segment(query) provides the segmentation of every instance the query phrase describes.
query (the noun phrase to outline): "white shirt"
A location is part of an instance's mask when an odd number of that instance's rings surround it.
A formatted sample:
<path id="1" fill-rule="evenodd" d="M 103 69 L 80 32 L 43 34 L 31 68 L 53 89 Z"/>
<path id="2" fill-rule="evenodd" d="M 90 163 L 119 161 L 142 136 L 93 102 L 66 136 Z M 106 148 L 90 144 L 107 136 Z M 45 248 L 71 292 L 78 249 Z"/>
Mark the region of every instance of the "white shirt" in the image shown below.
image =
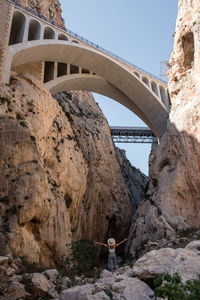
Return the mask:
<path id="1" fill-rule="evenodd" d="M 115 253 L 115 248 L 109 248 L 109 252 L 111 253 Z"/>

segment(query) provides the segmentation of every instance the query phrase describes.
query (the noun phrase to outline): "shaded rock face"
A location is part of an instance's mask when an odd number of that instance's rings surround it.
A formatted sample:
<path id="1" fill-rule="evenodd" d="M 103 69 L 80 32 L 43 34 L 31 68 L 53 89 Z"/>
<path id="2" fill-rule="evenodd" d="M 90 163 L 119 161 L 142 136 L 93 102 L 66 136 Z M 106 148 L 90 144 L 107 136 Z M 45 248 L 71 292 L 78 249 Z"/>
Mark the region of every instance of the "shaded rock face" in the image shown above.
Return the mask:
<path id="1" fill-rule="evenodd" d="M 148 177 L 144 174 L 138 169 L 131 165 L 131 164 L 128 159 L 127 159 L 125 150 L 122 150 L 116 147 L 115 146 L 115 150 L 117 157 L 118 161 L 120 165 L 124 179 L 128 188 L 129 196 L 131 200 L 131 202 L 132 208 L 134 212 L 136 211 L 141 201 L 143 200 L 147 186 L 148 182 Z"/>
<path id="2" fill-rule="evenodd" d="M 45 265 L 53 265 L 64 255 L 68 255 L 70 250 L 70 238 L 71 228 L 76 229 L 76 239 L 98 239 L 102 241 L 112 236 L 118 240 L 127 235 L 132 215 L 131 205 L 127 188 L 125 183 L 116 157 L 107 122 L 90 94 L 79 92 L 71 94 L 64 93 L 57 96 L 58 102 L 53 98 L 34 77 L 27 74 L 21 74 L 21 76 L 13 78 L 10 86 L 1 86 L 0 93 L 0 193 L 0 217 L 1 255 L 11 252 L 24 257 L 31 262 L 41 263 Z"/>
<path id="3" fill-rule="evenodd" d="M 170 60 L 168 73 L 169 79 L 169 90 L 171 98 L 171 109 L 168 127 L 158 146 L 153 148 L 150 158 L 150 165 L 149 188 L 145 199 L 133 221 L 131 228 L 130 239 L 130 244 L 131 250 L 134 254 L 134 249 L 139 248 L 150 240 L 162 239 L 180 232 L 189 227 L 200 227 L 200 221 L 200 130 L 200 91 L 199 68 L 200 60 L 199 53 L 200 41 L 199 43 L 200 22 L 199 15 L 200 5 L 199 1 L 179 1 L 179 8 L 175 33 L 174 46 L 173 52 Z"/>
<path id="4" fill-rule="evenodd" d="M 69 208 L 69 211 L 73 227 L 78 228 L 77 237 L 81 238 L 92 239 L 97 238 L 104 241 L 111 236 L 117 239 L 122 239 L 127 234 L 131 219 L 132 213 L 128 189 L 124 181 L 118 162 L 116 158 L 114 146 L 111 138 L 108 124 L 99 107 L 95 104 L 92 95 L 86 92 L 74 92 L 70 100 L 66 101 L 66 93 L 62 93 L 56 96 L 58 101 L 67 115 L 70 115 L 72 127 L 77 141 L 77 145 L 81 150 L 88 167 L 86 192 L 80 202 L 72 202 Z"/>
<path id="5" fill-rule="evenodd" d="M 48 21 L 53 21 L 57 24 L 64 28 L 65 28 L 64 19 L 63 21 L 62 15 L 62 11 L 60 6 L 60 2 L 57 0 L 41 0 L 43 1 L 37 0 L 17 0 L 18 3 L 33 10 L 34 11 L 46 17 Z"/>

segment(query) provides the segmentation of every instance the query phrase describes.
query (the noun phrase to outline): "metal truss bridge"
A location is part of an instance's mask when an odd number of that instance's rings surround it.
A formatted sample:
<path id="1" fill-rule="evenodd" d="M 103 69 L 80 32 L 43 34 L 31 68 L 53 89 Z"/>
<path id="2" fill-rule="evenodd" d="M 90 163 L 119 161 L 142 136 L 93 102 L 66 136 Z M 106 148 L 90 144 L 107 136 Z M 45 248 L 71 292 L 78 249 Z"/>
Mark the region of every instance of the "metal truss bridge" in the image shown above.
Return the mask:
<path id="1" fill-rule="evenodd" d="M 111 136 L 113 140 L 113 142 L 118 143 L 157 143 L 157 139 L 156 137 L 151 130 L 147 127 L 132 127 L 114 126 L 110 126 Z"/>

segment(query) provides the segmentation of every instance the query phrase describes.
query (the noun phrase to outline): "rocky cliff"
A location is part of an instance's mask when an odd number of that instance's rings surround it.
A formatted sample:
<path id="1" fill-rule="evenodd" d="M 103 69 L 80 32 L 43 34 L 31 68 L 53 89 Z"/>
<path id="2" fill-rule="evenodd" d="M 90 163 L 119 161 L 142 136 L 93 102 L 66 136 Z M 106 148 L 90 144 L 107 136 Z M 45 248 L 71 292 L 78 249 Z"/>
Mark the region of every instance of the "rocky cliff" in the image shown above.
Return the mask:
<path id="1" fill-rule="evenodd" d="M 127 159 L 125 150 L 120 149 L 116 147 L 115 146 L 115 150 L 117 157 L 118 161 L 120 165 L 123 176 L 124 179 L 128 188 L 129 198 L 130 196 L 133 211 L 136 212 L 137 209 L 139 205 L 143 199 L 148 185 L 148 177 L 144 174 L 138 169 L 131 165 L 131 164 L 128 159 Z"/>
<path id="2" fill-rule="evenodd" d="M 153 149 L 150 158 L 150 176 L 149 187 L 145 199 L 133 221 L 130 236 L 130 248 L 133 255 L 149 241 L 153 241 L 161 239 L 167 243 L 168 238 L 184 232 L 189 228 L 194 230 L 199 228 L 200 222 L 200 217 L 199 213 L 200 207 L 200 124 L 200 90 L 199 69 L 200 59 L 199 52 L 200 44 L 199 40 L 200 24 L 200 5 L 199 1 L 193 0 L 194 1 L 179 0 L 178 4 L 179 8 L 175 33 L 174 38 L 174 49 L 169 64 L 169 90 L 171 98 L 171 108 L 167 131 L 160 141 L 160 144 Z"/>
<path id="3" fill-rule="evenodd" d="M 144 176 L 134 171 L 134 181 L 138 175 L 134 194 L 133 186 L 129 192 L 130 183 L 126 184 L 127 171 L 120 156 L 120 165 L 117 159 L 108 124 L 100 109 L 94 100 L 91 94 L 82 92 L 64 93 L 52 96 L 35 77 L 27 73 L 17 75 L 13 73 L 10 84 L 0 86 L 0 221 L 0 236 L 1 240 L 0 255 L 9 253 L 23 257 L 28 261 L 45 265 L 56 265 L 62 257 L 70 255 L 72 231 L 74 239 L 84 239 L 105 241 L 108 237 L 113 236 L 117 241 L 127 236 L 133 212 L 131 206 L 131 196 L 132 198 L 132 206 L 136 208 L 142 197 L 142 190 L 146 180 Z M 60 6 L 57 0 L 32 1 L 24 0 L 19 3 L 46 16 L 48 20 L 53 20 L 58 24 L 63 25 Z M 137 188 L 141 181 L 141 189 Z"/>
<path id="4" fill-rule="evenodd" d="M 125 183 L 116 157 L 107 122 L 91 95 L 87 93 L 77 92 L 70 94 L 64 93 L 57 96 L 58 102 L 53 98 L 34 77 L 23 73 L 20 77 L 14 77 L 9 86 L 2 86 L 0 92 L 0 127 L 1 131 L 0 154 L 0 183 L 1 243 L 1 254 L 10 252 L 24 257 L 33 262 L 40 262 L 45 265 L 50 265 L 56 263 L 56 259 L 69 253 L 71 228 L 76 229 L 76 239 L 99 239 L 103 241 L 112 234 L 117 240 L 127 235 L 128 230 L 132 215 L 131 205 L 127 187 Z"/>
<path id="5" fill-rule="evenodd" d="M 64 28 L 65 28 L 64 19 L 63 21 L 62 15 L 62 11 L 60 6 L 60 2 L 57 0 L 41 0 L 43 1 L 37 0 L 17 0 L 15 1 L 22 5 L 29 8 L 37 13 L 38 13 L 46 17 L 48 21 L 53 21 L 58 25 Z"/>

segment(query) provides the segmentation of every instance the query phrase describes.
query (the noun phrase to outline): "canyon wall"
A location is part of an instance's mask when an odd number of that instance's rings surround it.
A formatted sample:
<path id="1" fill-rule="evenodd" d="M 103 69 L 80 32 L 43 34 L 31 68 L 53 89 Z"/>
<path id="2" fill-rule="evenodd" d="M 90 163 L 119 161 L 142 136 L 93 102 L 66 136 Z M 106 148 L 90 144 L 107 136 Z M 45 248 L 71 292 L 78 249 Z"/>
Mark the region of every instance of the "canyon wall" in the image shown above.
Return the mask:
<path id="1" fill-rule="evenodd" d="M 62 16 L 62 11 L 60 6 L 60 2 L 57 0 L 41 0 L 43 1 L 37 0 L 17 0 L 15 1 L 22 5 L 29 8 L 37 13 L 41 14 L 42 15 L 47 18 L 48 21 L 53 21 L 58 25 L 64 28 L 65 28 L 65 24 L 63 19 Z"/>
<path id="2" fill-rule="evenodd" d="M 1 254 L 10 253 L 25 257 L 28 261 L 49 265 L 56 264 L 58 259 L 70 253 L 71 230 L 76 231 L 76 239 L 105 240 L 112 235 L 118 240 L 127 235 L 132 215 L 130 197 L 118 162 L 116 158 L 114 146 L 111 138 L 108 124 L 100 109 L 94 100 L 91 94 L 81 92 L 63 93 L 56 96 L 57 100 L 53 98 L 35 78 L 30 75 L 24 73 L 17 77 L 13 77 L 9 86 L 2 85 L 0 91 L 0 161 L 0 204 L 1 222 L 0 226 L 1 246 Z"/>
<path id="3" fill-rule="evenodd" d="M 139 205 L 143 199 L 148 185 L 148 177 L 144 174 L 138 169 L 131 165 L 131 164 L 128 159 L 127 159 L 125 150 L 115 147 L 115 150 L 120 167 L 125 181 L 128 188 L 129 198 L 130 196 L 133 211 L 136 212 L 138 208 Z"/>
<path id="4" fill-rule="evenodd" d="M 170 61 L 168 74 L 169 78 L 169 91 L 171 99 L 171 108 L 167 131 L 160 141 L 160 144 L 154 147 L 151 152 L 149 165 L 150 169 L 149 187 L 144 200 L 133 220 L 130 232 L 130 240 L 129 242 L 130 250 L 134 255 L 149 242 L 161 239 L 166 242 L 173 236 L 183 234 L 190 229 L 198 229 L 200 225 L 200 120 L 200 26 L 200 5 L 199 1 L 193 0 L 194 1 L 179 0 L 179 7 L 175 32 L 174 37 L 174 46 Z"/>

